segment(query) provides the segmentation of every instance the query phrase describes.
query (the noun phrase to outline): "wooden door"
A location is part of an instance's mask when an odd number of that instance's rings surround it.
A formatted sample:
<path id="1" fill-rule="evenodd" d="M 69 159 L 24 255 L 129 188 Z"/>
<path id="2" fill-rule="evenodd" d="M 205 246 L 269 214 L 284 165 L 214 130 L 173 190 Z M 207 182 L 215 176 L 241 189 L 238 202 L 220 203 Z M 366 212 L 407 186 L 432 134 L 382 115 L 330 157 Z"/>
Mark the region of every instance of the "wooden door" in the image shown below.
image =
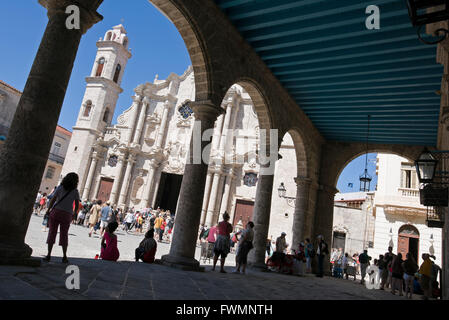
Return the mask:
<path id="1" fill-rule="evenodd" d="M 114 180 L 105 178 L 102 178 L 100 184 L 99 190 L 97 195 L 96 200 L 101 200 L 103 203 L 109 201 L 111 192 L 112 190 Z"/>
<path id="2" fill-rule="evenodd" d="M 402 255 L 402 259 L 404 260 L 406 259 L 406 255 L 409 251 L 409 237 L 401 235 L 399 235 L 398 244 L 398 253 L 401 253 Z"/>
<path id="3" fill-rule="evenodd" d="M 243 224 L 243 228 L 245 228 L 247 223 L 252 220 L 254 208 L 254 202 L 250 201 L 241 200 L 237 200 L 235 210 L 234 220 L 232 224 L 233 224 L 234 228 L 240 220 L 241 220 Z"/>

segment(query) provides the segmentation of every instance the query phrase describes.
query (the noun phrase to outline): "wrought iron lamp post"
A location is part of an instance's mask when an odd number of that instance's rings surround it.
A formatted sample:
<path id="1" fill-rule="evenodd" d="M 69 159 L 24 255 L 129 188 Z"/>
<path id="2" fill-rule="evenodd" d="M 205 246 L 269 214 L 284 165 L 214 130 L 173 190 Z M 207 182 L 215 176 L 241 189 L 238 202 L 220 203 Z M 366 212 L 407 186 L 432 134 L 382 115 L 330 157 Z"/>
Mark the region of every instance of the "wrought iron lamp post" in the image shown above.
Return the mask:
<path id="1" fill-rule="evenodd" d="M 420 203 L 425 206 L 427 206 L 427 217 L 426 222 L 429 227 L 438 227 L 440 228 L 444 226 L 444 221 L 441 207 L 448 207 L 448 188 L 441 171 L 438 176 L 436 170 L 439 163 L 438 159 L 426 148 L 424 150 L 415 162 L 418 179 L 421 184 L 420 193 Z M 442 155 L 437 152 L 436 154 Z"/>
<path id="2" fill-rule="evenodd" d="M 280 198 L 283 198 L 287 200 L 288 205 L 294 208 L 295 208 L 296 204 L 296 198 L 292 197 L 286 196 L 286 193 L 287 191 L 283 182 L 282 181 L 278 189 L 278 194 Z"/>
<path id="3" fill-rule="evenodd" d="M 420 183 L 432 183 L 434 179 L 435 175 L 436 169 L 438 162 L 429 150 L 426 147 L 419 157 L 415 162 L 416 170 L 418 175 L 418 179 Z"/>
<path id="4" fill-rule="evenodd" d="M 417 31 L 419 40 L 427 44 L 436 44 L 446 39 L 449 34 L 449 30 L 442 28 L 437 29 L 434 33 L 435 36 L 440 37 L 437 41 L 428 41 L 423 39 L 421 35 L 422 28 L 428 24 L 434 23 L 446 20 L 449 20 L 449 0 L 407 0 L 407 5 L 409 13 L 410 18 L 413 26 L 418 27 Z"/>

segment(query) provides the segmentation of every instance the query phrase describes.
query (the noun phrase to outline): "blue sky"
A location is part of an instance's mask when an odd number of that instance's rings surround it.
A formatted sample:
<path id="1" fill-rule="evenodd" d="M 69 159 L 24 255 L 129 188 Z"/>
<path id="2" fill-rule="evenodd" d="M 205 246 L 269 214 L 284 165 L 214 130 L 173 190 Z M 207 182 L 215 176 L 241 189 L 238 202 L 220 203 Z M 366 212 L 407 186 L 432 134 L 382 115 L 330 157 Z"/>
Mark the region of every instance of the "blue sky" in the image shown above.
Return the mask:
<path id="1" fill-rule="evenodd" d="M 85 77 L 90 74 L 96 54 L 96 41 L 114 26 L 122 23 L 127 30 L 133 55 L 126 68 L 122 84 L 124 90 L 118 101 L 113 122 L 114 124 L 117 117 L 132 104 L 133 89 L 143 82 L 152 82 L 158 73 L 160 79 L 165 79 L 171 72 L 182 74 L 191 63 L 184 42 L 173 24 L 146 0 L 134 0 L 130 1 L 104 1 L 98 12 L 104 16 L 104 20 L 95 25 L 83 36 L 78 53 L 59 120 L 60 125 L 70 130 L 75 124 L 85 89 Z M 0 13 L 0 27 L 3 32 L 0 50 L 0 79 L 22 91 L 46 26 L 47 22 L 46 10 L 38 4 L 38 0 L 17 0 L 15 1 L 3 1 Z M 356 159 L 348 165 L 342 173 L 337 187 L 342 192 L 357 192 L 359 187 L 358 176 L 364 172 L 365 158 L 363 156 Z M 375 179 L 372 184 L 372 190 L 378 182 L 375 176 L 375 162 L 369 162 L 369 172 Z M 369 159 L 375 159 L 375 155 L 371 154 Z M 348 187 L 348 183 L 353 183 L 353 188 Z"/>

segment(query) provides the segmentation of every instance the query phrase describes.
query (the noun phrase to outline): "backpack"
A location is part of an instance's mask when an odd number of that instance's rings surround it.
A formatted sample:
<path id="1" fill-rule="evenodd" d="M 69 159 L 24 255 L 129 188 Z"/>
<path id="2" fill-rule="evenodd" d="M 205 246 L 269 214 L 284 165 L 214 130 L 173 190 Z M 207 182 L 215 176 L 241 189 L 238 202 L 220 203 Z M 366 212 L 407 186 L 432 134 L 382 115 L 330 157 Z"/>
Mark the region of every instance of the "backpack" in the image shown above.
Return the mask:
<path id="1" fill-rule="evenodd" d="M 205 230 L 202 236 L 203 239 L 207 239 L 207 238 L 209 234 L 210 229 L 206 229 L 208 230 Z"/>
<path id="2" fill-rule="evenodd" d="M 307 248 L 307 252 L 309 257 L 312 258 L 314 258 L 316 254 L 316 253 L 313 247 L 312 246 L 309 248 Z"/>

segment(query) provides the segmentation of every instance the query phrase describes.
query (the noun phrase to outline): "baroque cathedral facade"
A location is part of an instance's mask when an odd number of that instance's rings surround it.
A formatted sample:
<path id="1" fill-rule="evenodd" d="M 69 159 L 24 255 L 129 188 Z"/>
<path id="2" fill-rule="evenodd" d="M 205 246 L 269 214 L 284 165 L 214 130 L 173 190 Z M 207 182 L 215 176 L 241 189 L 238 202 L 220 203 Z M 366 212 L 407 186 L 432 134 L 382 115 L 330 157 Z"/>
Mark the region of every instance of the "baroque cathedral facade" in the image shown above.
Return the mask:
<path id="1" fill-rule="evenodd" d="M 137 210 L 158 207 L 175 212 L 193 130 L 194 116 L 189 104 L 195 97 L 194 69 L 190 67 L 181 75 L 171 74 L 164 80 L 155 79 L 152 83 L 139 84 L 135 89 L 131 107 L 118 117 L 117 124 L 111 124 L 119 94 L 123 91 L 120 86 L 127 62 L 132 57 L 128 47 L 129 41 L 124 27 L 120 25 L 108 31 L 104 38 L 97 42 L 98 51 L 91 75 L 86 78 L 87 86 L 62 172 L 62 176 L 70 172 L 77 172 L 80 178 L 79 189 L 83 200 L 101 199 L 124 209 L 133 207 Z M 211 153 L 203 203 L 201 222 L 209 226 L 218 222 L 221 214 L 227 211 L 231 216 L 231 223 L 245 225 L 252 217 L 259 171 L 256 157 L 259 138 L 259 123 L 251 98 L 240 85 L 234 85 L 228 92 L 222 104 L 224 112 L 216 121 L 211 144 Z M 291 230 L 294 208 L 285 203 L 275 204 L 273 214 L 279 216 L 272 232 L 274 238 L 281 232 Z M 296 175 L 296 160 L 282 170 L 293 179 L 276 178 L 291 190 L 297 190 L 293 180 Z M 286 161 L 296 156 L 291 138 L 286 137 L 280 153 Z M 228 159 L 245 159 L 241 161 L 224 162 L 224 156 Z M 276 189 L 272 196 L 277 197 Z"/>

